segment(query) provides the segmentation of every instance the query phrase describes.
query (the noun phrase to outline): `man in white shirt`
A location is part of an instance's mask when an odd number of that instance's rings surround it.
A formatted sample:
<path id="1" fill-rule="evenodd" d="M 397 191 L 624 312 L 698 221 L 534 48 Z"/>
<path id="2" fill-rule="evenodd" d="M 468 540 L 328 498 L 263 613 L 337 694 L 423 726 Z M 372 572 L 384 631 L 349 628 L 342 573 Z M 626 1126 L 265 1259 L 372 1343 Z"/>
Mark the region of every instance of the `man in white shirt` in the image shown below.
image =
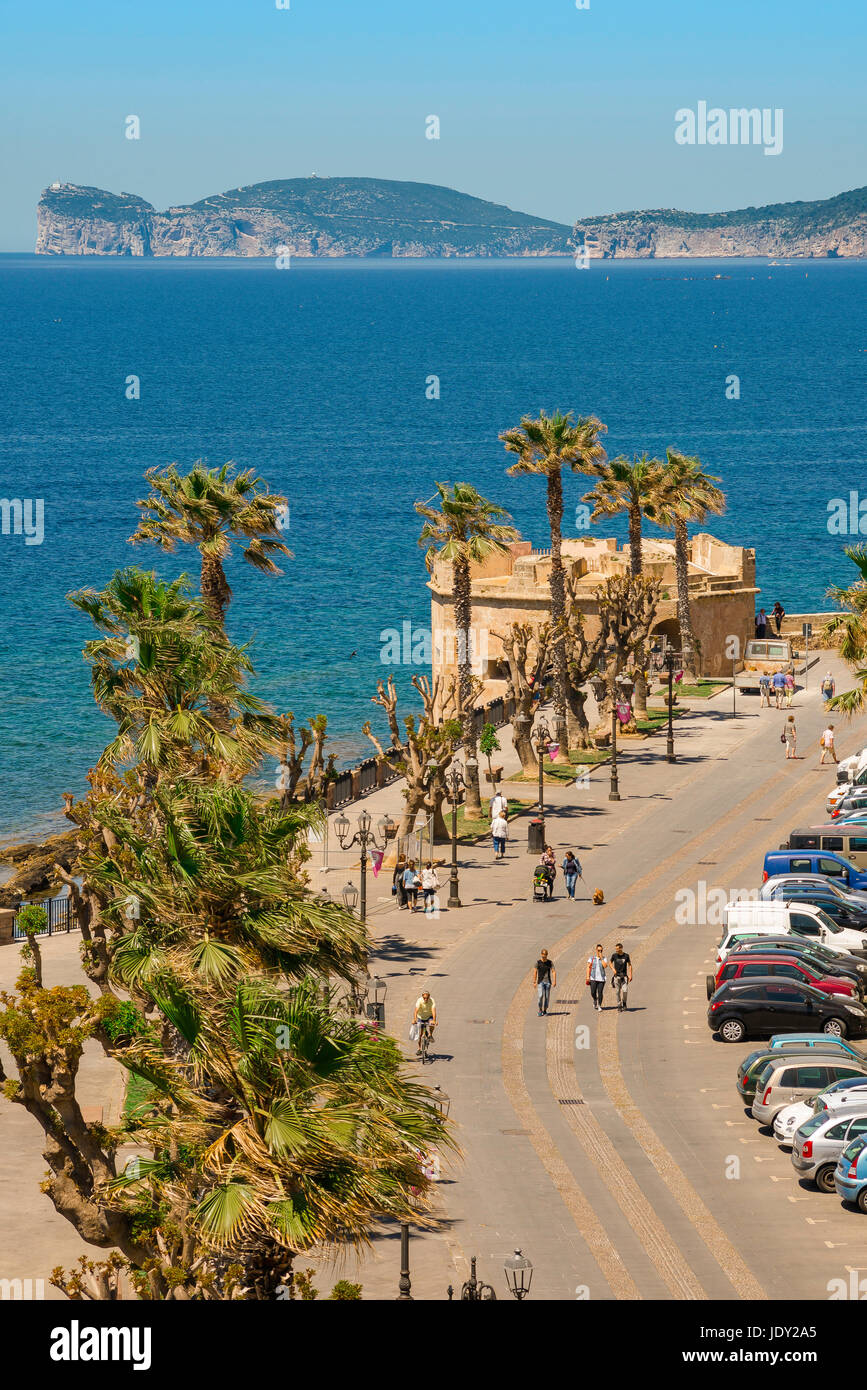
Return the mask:
<path id="1" fill-rule="evenodd" d="M 586 983 L 590 986 L 592 1002 L 595 1010 L 602 1011 L 602 999 L 606 978 L 606 973 L 609 963 L 604 956 L 602 944 L 597 944 L 595 952 L 587 961 Z"/>
<path id="2" fill-rule="evenodd" d="M 507 817 L 508 809 L 507 799 L 498 788 L 490 803 L 490 816 L 492 821 L 498 816 Z"/>
<path id="3" fill-rule="evenodd" d="M 508 835 L 508 823 L 502 814 L 497 814 L 492 821 L 491 830 L 496 861 L 505 858 L 505 848 Z"/>
<path id="4" fill-rule="evenodd" d="M 822 749 L 822 755 L 820 761 L 820 765 L 825 762 L 826 754 L 830 753 L 831 758 L 836 765 L 838 761 L 835 750 L 834 741 L 834 726 L 830 723 L 826 728 L 821 736 L 820 742 Z"/>

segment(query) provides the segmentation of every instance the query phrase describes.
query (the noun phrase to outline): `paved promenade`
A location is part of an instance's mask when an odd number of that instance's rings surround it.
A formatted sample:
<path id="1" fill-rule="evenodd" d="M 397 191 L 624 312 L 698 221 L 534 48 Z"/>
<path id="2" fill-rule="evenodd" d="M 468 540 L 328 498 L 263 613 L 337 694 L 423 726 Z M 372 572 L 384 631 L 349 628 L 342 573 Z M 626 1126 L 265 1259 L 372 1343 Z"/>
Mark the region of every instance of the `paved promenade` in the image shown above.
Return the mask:
<path id="1" fill-rule="evenodd" d="M 825 718 L 816 689 L 795 696 L 802 760 L 786 762 L 779 735 L 786 714 L 758 707 L 758 697 L 738 696 L 739 716 L 732 720 L 730 692 L 700 703 L 676 726 L 677 764 L 666 763 L 665 733 L 621 748 L 619 804 L 608 801 L 608 767 L 592 770 L 589 787 L 549 784 L 546 833 L 559 858 L 572 847 L 584 864 L 585 884 L 574 903 L 565 898 L 561 874 L 550 905 L 531 901 L 532 857 L 526 853 L 527 815 L 515 820 L 505 862 L 494 863 L 489 843 L 461 851 L 461 910 L 442 908 L 437 918 L 396 910 L 389 872 L 369 881 L 369 922 L 378 947 L 370 968 L 388 980 L 387 1025 L 412 1059 L 407 1033 L 413 1002 L 427 983 L 441 1013 L 435 1058 L 423 1078 L 447 1091 L 462 1157 L 444 1164 L 438 1192 L 439 1229 L 412 1235 L 413 1296 L 441 1300 L 450 1282 L 458 1290 L 476 1253 L 480 1272 L 505 1297 L 502 1261 L 518 1245 L 534 1263 L 533 1298 L 646 1298 L 699 1299 L 827 1298 L 826 1282 L 866 1262 L 859 1219 L 831 1198 L 799 1187 L 788 1157 L 744 1115 L 733 1086 L 741 1049 L 714 1042 L 707 1027 L 705 985 L 720 927 L 675 922 L 682 890 L 756 888 L 763 858 L 795 825 L 820 821 L 835 770 L 818 766 L 817 739 Z M 37 1130 L 16 1107 L 0 1106 L 0 1209 L 21 1265 L 8 1275 L 39 1277 L 85 1248 L 36 1187 L 43 1170 Z M 366 1253 L 332 1266 L 310 1257 L 323 1296 L 337 1277 L 357 1278 L 367 1298 L 395 1298 L 399 1271 L 398 1231 L 384 1227 Z M 636 969 L 628 1013 L 592 1012 L 584 982 L 585 960 L 598 940 L 609 954 L 622 939 Z M 120 1095 L 114 1067 L 89 1056 L 85 1096 L 112 1118 Z M 542 945 L 555 959 L 558 980 L 547 1019 L 538 1018 L 531 972 Z M 77 936 L 45 942 L 47 978 L 71 980 Z M 347 876 L 357 880 L 357 852 L 335 853 L 327 875 L 314 864 L 313 880 L 338 896 Z M 363 805 L 373 817 L 400 812 L 399 787 L 391 786 L 346 809 L 352 823 Z M 867 742 L 867 721 L 837 721 L 840 757 Z M 17 971 L 17 951 L 0 951 L 0 983 L 8 987 Z M 842 688 L 847 676 L 833 659 L 809 672 L 812 686 L 829 664 Z M 536 792 L 523 783 L 506 790 L 528 801 Z M 589 893 L 599 886 L 606 904 L 594 908 Z M 504 746 L 507 775 L 517 763 Z"/>

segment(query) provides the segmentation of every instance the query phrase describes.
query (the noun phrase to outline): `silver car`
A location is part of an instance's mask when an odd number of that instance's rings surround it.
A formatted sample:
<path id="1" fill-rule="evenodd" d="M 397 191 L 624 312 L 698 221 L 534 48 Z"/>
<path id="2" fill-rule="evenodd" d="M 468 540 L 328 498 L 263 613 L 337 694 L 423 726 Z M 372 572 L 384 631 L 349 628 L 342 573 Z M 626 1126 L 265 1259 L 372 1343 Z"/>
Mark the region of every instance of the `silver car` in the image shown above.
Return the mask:
<path id="1" fill-rule="evenodd" d="M 836 1059 L 824 1054 L 816 1053 L 809 1060 L 783 1056 L 779 1060 L 769 1061 L 758 1078 L 751 1114 L 762 1124 L 772 1126 L 778 1112 L 797 1101 L 805 1101 L 836 1081 L 867 1075 L 867 1063 L 853 1059 Z"/>
<path id="2" fill-rule="evenodd" d="M 791 1147 L 796 1131 L 814 1114 L 851 1107 L 854 1111 L 867 1110 L 867 1076 L 837 1080 L 815 1096 L 801 1102 L 792 1103 L 778 1112 L 773 1121 L 774 1136 L 783 1147 Z"/>
<path id="3" fill-rule="evenodd" d="M 808 1119 L 796 1132 L 794 1137 L 791 1160 L 798 1176 L 811 1180 L 824 1193 L 835 1193 L 834 1174 L 840 1154 L 851 1141 L 867 1134 L 867 1106 L 854 1113 L 848 1108 L 844 1111 L 821 1111 Z"/>

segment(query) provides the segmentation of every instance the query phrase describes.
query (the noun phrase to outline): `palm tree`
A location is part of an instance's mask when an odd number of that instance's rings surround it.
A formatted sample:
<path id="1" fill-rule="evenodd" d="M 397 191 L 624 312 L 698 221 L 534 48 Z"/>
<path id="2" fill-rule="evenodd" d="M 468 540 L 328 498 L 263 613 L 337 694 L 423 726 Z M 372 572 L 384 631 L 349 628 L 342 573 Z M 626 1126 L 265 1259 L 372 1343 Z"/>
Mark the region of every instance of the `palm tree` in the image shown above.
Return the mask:
<path id="1" fill-rule="evenodd" d="M 857 568 L 859 577 L 848 587 L 833 586 L 827 592 L 841 610 L 826 625 L 820 638 L 822 645 L 839 648 L 841 657 L 853 671 L 858 683 L 854 688 L 834 696 L 829 703 L 829 707 L 847 716 L 863 712 L 867 705 L 867 547 L 864 543 L 843 549 L 846 556 Z"/>
<path id="2" fill-rule="evenodd" d="M 599 479 L 582 500 L 593 505 L 591 522 L 626 511 L 628 519 L 630 562 L 630 574 L 634 577 L 642 576 L 642 519 L 644 515 L 653 520 L 656 514 L 664 476 L 663 461 L 644 455 L 631 459 L 621 456 L 600 465 L 594 470 Z M 638 652 L 633 708 L 639 717 L 646 717 L 647 683 L 645 677 L 646 653 Z"/>
<path id="3" fill-rule="evenodd" d="M 607 428 L 595 417 L 579 417 L 574 423 L 571 412 L 565 415 L 558 411 L 550 417 L 541 411 L 538 418 L 523 416 L 519 425 L 503 432 L 499 436 L 507 451 L 517 455 L 518 461 L 507 469 L 509 475 L 529 474 L 544 475 L 547 486 L 547 509 L 552 551 L 550 581 L 553 650 L 555 674 L 555 738 L 559 746 L 558 761 L 568 761 L 568 736 L 566 714 L 568 679 L 566 644 L 566 587 L 561 555 L 563 506 L 562 470 L 565 466 L 574 471 L 591 473 L 605 458 L 605 451 L 598 438 Z"/>
<path id="4" fill-rule="evenodd" d="M 716 485 L 721 479 L 705 473 L 698 458 L 686 456 L 675 449 L 668 448 L 662 489 L 656 509 L 655 521 L 674 532 L 675 562 L 678 616 L 684 669 L 696 673 L 700 651 L 693 632 L 691 619 L 688 576 L 688 524 L 694 522 L 703 523 L 709 514 L 723 514 L 726 506 L 726 495 Z"/>
<path id="5" fill-rule="evenodd" d="M 286 498 L 269 493 L 267 486 L 250 468 L 237 473 L 231 463 L 211 470 L 199 459 L 187 474 L 181 474 L 174 463 L 163 469 L 149 468 L 144 475 L 151 486 L 151 495 L 137 504 L 144 514 L 131 540 L 133 544 L 151 541 L 170 553 L 179 542 L 197 546 L 201 556 L 201 589 L 205 608 L 221 628 L 232 593 L 222 564 L 231 551 L 233 537 L 244 537 L 243 558 L 258 570 L 274 575 L 282 573 L 272 557 L 278 553 L 291 559 L 291 552 L 279 538 L 279 523 Z"/>
<path id="6" fill-rule="evenodd" d="M 470 644 L 472 616 L 472 603 L 470 569 L 473 564 L 482 564 L 489 557 L 507 550 L 508 543 L 519 538 L 519 531 L 505 523 L 512 519 L 505 510 L 485 498 L 470 484 L 458 482 L 451 486 L 446 483 L 436 483 L 440 501 L 440 510 L 418 502 L 415 509 L 425 520 L 418 543 L 425 548 L 427 568 L 431 572 L 436 558 L 451 564 L 454 614 L 457 633 L 459 684 L 459 716 L 461 720 L 465 765 L 474 761 L 477 769 L 467 782 L 466 815 L 471 819 L 479 818 L 481 810 L 476 743 L 473 719 L 473 655 Z"/>

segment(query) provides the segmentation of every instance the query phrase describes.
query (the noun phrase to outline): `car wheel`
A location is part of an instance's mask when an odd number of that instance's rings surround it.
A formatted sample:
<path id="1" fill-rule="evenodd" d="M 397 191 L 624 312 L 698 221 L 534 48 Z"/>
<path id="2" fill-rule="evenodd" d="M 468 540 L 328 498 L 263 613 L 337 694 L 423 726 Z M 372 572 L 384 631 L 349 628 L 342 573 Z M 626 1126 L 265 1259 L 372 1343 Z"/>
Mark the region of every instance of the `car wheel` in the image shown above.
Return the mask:
<path id="1" fill-rule="evenodd" d="M 736 1018 L 729 1018 L 724 1021 L 719 1029 L 720 1034 L 724 1041 L 731 1043 L 739 1043 L 744 1039 L 746 1032 L 745 1026 L 741 1020 Z"/>
<path id="2" fill-rule="evenodd" d="M 710 999 L 715 991 L 715 977 L 709 974 L 706 978 L 707 997 Z"/>
<path id="3" fill-rule="evenodd" d="M 858 1193 L 857 1202 L 857 1206 L 861 1212 L 867 1214 L 867 1187 L 862 1187 Z"/>
<path id="4" fill-rule="evenodd" d="M 834 1176 L 836 1165 L 832 1163 L 824 1165 L 818 1170 L 815 1176 L 815 1183 L 820 1192 L 827 1194 L 835 1194 L 835 1187 Z"/>
<path id="5" fill-rule="evenodd" d="M 824 1024 L 822 1029 L 823 1033 L 841 1038 L 847 1037 L 847 1028 L 844 1020 L 837 1018 L 829 1018 Z"/>

